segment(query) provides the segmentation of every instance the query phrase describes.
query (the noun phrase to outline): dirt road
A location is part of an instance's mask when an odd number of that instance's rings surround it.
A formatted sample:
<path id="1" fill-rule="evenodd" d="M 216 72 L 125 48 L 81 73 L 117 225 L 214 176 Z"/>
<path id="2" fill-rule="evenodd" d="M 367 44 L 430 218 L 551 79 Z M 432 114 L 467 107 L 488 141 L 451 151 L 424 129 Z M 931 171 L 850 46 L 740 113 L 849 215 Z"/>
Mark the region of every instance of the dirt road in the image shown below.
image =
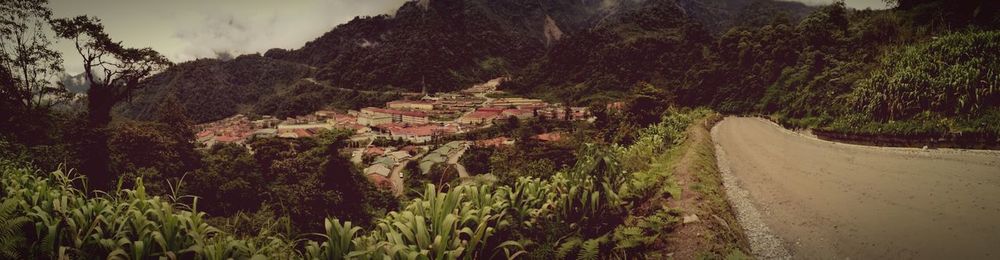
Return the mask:
<path id="1" fill-rule="evenodd" d="M 727 163 L 719 166 L 730 170 L 741 190 L 747 190 L 752 203 L 744 203 L 756 208 L 762 221 L 796 259 L 1000 259 L 1000 153 L 986 151 L 930 150 L 869 147 L 834 143 L 807 137 L 784 129 L 763 119 L 730 117 L 719 123 L 711 133 Z M 745 227 L 762 223 L 743 223 Z"/>

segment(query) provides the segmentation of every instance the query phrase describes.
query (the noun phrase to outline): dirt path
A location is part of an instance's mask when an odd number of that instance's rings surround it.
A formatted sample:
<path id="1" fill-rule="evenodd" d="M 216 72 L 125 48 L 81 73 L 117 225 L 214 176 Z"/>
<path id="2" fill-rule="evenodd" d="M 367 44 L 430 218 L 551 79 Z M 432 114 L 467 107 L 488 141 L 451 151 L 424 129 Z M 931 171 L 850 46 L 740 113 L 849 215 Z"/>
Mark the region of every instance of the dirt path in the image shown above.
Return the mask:
<path id="1" fill-rule="evenodd" d="M 459 174 L 459 178 L 466 178 L 470 177 L 463 165 L 459 163 L 459 160 L 468 148 L 468 141 L 459 150 L 452 153 L 449 157 L 447 161 L 448 164 L 454 165 Z"/>
<path id="2" fill-rule="evenodd" d="M 683 222 L 666 236 L 665 243 L 666 257 L 676 259 L 722 258 L 732 254 L 734 250 L 746 251 L 746 243 L 731 208 L 726 201 L 721 179 L 714 159 L 713 146 L 708 129 L 714 121 L 710 118 L 692 124 L 686 131 L 687 137 L 679 149 L 679 157 L 673 166 L 671 177 L 680 190 L 680 197 L 670 197 L 665 203 L 669 208 L 679 210 Z M 653 200 L 653 204 L 660 203 L 659 200 Z"/>
<path id="3" fill-rule="evenodd" d="M 742 223 L 744 227 L 764 224 L 774 233 L 796 259 L 831 259 L 835 258 L 876 259 L 1000 259 L 1000 153 L 987 151 L 931 150 L 869 147 L 834 143 L 806 137 L 786 130 L 766 120 L 754 118 L 726 118 L 712 132 L 713 139 L 726 156 L 727 166 L 741 189 L 745 189 L 764 223 Z"/>

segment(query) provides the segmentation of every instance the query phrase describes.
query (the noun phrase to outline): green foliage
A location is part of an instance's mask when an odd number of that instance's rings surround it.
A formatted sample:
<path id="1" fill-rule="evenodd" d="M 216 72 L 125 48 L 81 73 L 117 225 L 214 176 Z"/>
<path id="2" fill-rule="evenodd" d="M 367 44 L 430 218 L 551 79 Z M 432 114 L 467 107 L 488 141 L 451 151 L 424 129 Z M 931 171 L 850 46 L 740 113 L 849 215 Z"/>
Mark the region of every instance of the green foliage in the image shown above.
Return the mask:
<path id="1" fill-rule="evenodd" d="M 386 211 L 398 208 L 399 201 L 393 195 L 376 187 L 364 177 L 354 164 L 344 157 L 340 150 L 347 133 L 342 131 L 324 131 L 314 139 L 261 139 L 250 142 L 255 151 L 252 155 L 245 147 L 235 144 L 217 144 L 204 152 L 204 166 L 186 177 L 189 187 L 185 191 L 203 198 L 204 209 L 215 216 L 231 216 L 240 212 L 255 212 L 267 205 L 279 216 L 288 216 L 297 229 L 315 231 L 322 229 L 321 223 L 328 216 L 333 216 L 365 226 L 370 225 L 373 216 L 383 215 Z"/>
<path id="2" fill-rule="evenodd" d="M 64 102 L 68 92 L 64 87 L 51 81 L 62 73 L 62 59 L 60 53 L 53 48 L 48 24 L 52 13 L 46 1 L 28 0 L 3 1 L 3 7 L 0 11 L 0 112 L 0 124 L 4 125 L 29 118 L 18 118 L 22 114 L 46 113 L 52 106 Z M 6 133 L 11 130 L 0 126 L 0 133 Z"/>
<path id="3" fill-rule="evenodd" d="M 480 147 L 474 146 L 467 149 L 460 159 L 459 163 L 463 165 L 469 173 L 471 175 L 475 175 L 488 173 L 492 172 L 491 167 L 490 158 L 495 151 L 495 149 L 490 147 Z"/>
<path id="4" fill-rule="evenodd" d="M 459 186 L 447 192 L 440 192 L 432 185 L 428 185 L 422 197 L 416 199 L 400 212 L 391 212 L 381 220 L 372 232 L 362 236 L 356 236 L 358 228 L 352 228 L 349 222 L 342 225 L 336 220 L 327 221 L 325 240 L 322 244 L 311 242 L 306 245 L 307 258 L 339 259 L 346 258 L 380 259 L 385 257 L 413 259 L 418 258 L 441 259 L 473 259 L 487 257 L 489 252 L 510 254 L 510 249 L 521 247 L 516 242 L 508 241 L 500 243 L 490 242 L 489 238 L 494 235 L 497 229 L 505 227 L 507 223 L 502 221 L 505 204 L 502 190 L 494 190 L 487 186 Z M 511 258 L 519 253 L 506 255 Z"/>
<path id="5" fill-rule="evenodd" d="M 107 127 L 112 118 L 112 108 L 117 104 L 128 99 L 141 86 L 139 83 L 155 73 L 173 64 L 168 59 L 151 48 L 131 48 L 123 46 L 121 42 L 112 40 L 97 17 L 78 16 L 73 18 L 56 19 L 51 21 L 51 26 L 56 36 L 75 42 L 75 47 L 81 58 L 85 76 L 89 85 L 86 106 L 87 130 L 80 146 L 81 170 L 88 175 L 91 187 L 106 191 L 115 178 L 109 170 L 111 158 L 108 143 Z"/>
<path id="6" fill-rule="evenodd" d="M 194 122 L 206 122 L 225 118 L 238 113 L 256 112 L 254 109 L 240 109 L 245 106 L 253 108 L 269 106 L 261 112 L 275 113 L 280 109 L 298 115 L 314 112 L 293 111 L 289 105 L 284 109 L 277 103 L 268 103 L 268 97 L 276 96 L 285 89 L 289 89 L 300 79 L 308 76 L 310 70 L 307 66 L 290 62 L 270 59 L 257 55 L 243 55 L 230 60 L 199 59 L 178 64 L 146 80 L 131 102 L 120 107 L 119 112 L 128 117 L 141 120 L 155 119 L 158 105 L 176 96 L 176 98 Z M 289 101 L 301 102 L 304 100 L 290 98 L 297 95 L 289 93 L 281 96 Z M 325 102 L 317 102 L 321 107 Z"/>
<path id="7" fill-rule="evenodd" d="M 18 209 L 17 201 L 12 199 L 4 199 L 0 207 L 0 257 L 7 259 L 15 259 L 19 258 L 24 249 L 23 243 L 26 239 L 23 233 L 23 228 L 29 221 L 28 217 L 15 213 Z"/>
<path id="8" fill-rule="evenodd" d="M 624 226 L 630 204 L 626 187 L 633 184 L 634 175 L 620 164 L 621 154 L 616 150 L 641 151 L 641 147 L 609 149 L 598 145 L 587 145 L 580 149 L 575 165 L 545 178 L 519 178 L 512 186 L 459 185 L 443 190 L 427 184 L 423 193 L 402 208 L 374 220 L 370 230 L 339 218 L 356 218 L 355 212 L 371 212 L 362 204 L 334 203 L 331 211 L 313 205 L 315 194 L 301 193 L 311 191 L 336 191 L 335 195 L 363 202 L 369 200 L 362 186 L 348 187 L 349 176 L 333 177 L 343 184 L 311 183 L 309 169 L 313 159 L 286 156 L 322 152 L 334 155 L 319 165 L 324 174 L 358 174 L 341 170 L 344 163 L 336 151 L 337 142 L 324 142 L 325 146 L 306 143 L 286 144 L 286 154 L 261 155 L 274 160 L 273 167 L 285 175 L 270 176 L 281 186 L 290 181 L 305 182 L 291 188 L 278 190 L 268 196 L 283 196 L 296 201 L 275 198 L 273 205 L 282 205 L 293 221 L 307 221 L 315 218 L 300 216 L 305 210 L 338 217 L 324 220 L 323 233 L 315 236 L 320 239 L 288 241 L 288 231 L 278 231 L 281 221 L 261 224 L 239 217 L 223 225 L 260 225 L 260 232 L 254 235 L 248 230 L 239 231 L 240 237 L 226 233 L 208 223 L 199 206 L 221 197 L 194 198 L 190 205 L 179 201 L 193 198 L 188 196 L 159 197 L 148 194 L 141 179 L 136 179 L 134 188 L 89 197 L 72 185 L 81 180 L 58 171 L 45 175 L 26 168 L 3 164 L 2 180 L 7 204 L 17 207 L 10 219 L 26 217 L 33 231 L 25 238 L 30 248 L 23 250 L 27 257 L 116 258 L 147 258 L 154 257 L 213 259 L 270 257 L 275 258 L 343 259 L 424 258 L 445 259 L 516 258 L 536 249 L 551 248 L 567 258 L 602 259 L 614 256 L 640 255 L 650 239 L 676 219 L 658 214 L 633 221 L 634 226 Z M 205 162 L 209 167 L 255 167 L 250 155 L 237 146 L 214 146 Z M 636 146 L 667 145 L 681 137 L 652 138 L 670 129 L 682 129 L 696 113 L 668 117 L 664 122 L 644 131 Z M 350 197 L 352 192 L 362 191 L 361 197 Z M 236 194 L 230 195 L 242 199 L 249 194 Z M 256 153 L 269 153 L 266 148 Z"/>
<path id="9" fill-rule="evenodd" d="M 976 115 L 988 109 L 996 108 L 1000 103 L 1000 61 L 996 54 L 1000 47 L 1000 31 L 957 33 L 943 36 L 928 42 L 914 45 L 889 53 L 882 58 L 877 68 L 865 79 L 861 81 L 851 94 L 851 100 L 855 106 L 852 112 L 869 115 L 877 121 L 908 119 L 924 111 L 950 116 Z"/>

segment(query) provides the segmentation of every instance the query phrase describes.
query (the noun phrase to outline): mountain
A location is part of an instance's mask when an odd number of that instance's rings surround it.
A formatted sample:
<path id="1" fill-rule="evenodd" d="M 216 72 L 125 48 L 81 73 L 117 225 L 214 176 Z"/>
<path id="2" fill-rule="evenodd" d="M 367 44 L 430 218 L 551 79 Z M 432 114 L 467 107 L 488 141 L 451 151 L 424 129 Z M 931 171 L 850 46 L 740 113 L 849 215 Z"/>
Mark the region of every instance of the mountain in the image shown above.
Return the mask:
<path id="1" fill-rule="evenodd" d="M 398 9 L 394 16 L 380 16 L 359 18 L 338 27 L 297 50 L 270 50 L 264 56 L 307 64 L 319 68 L 317 78 L 342 87 L 362 89 L 396 89 L 419 90 L 426 86 L 428 91 L 450 91 L 491 78 L 506 74 L 544 54 L 545 50 L 563 36 L 589 27 L 602 18 L 637 3 L 632 1 L 570 0 L 515 0 L 497 1 L 475 0 L 432 0 L 409 2 Z"/>
<path id="2" fill-rule="evenodd" d="M 59 83 L 68 91 L 72 93 L 86 93 L 89 88 L 89 84 L 87 81 L 85 74 L 81 73 L 76 75 L 71 75 L 67 73 L 63 73 L 59 78 Z"/>
<path id="3" fill-rule="evenodd" d="M 132 102 L 119 107 L 119 113 L 130 118 L 143 119 L 152 119 L 155 115 L 158 103 L 171 95 L 175 96 L 187 110 L 187 116 L 198 123 L 224 118 L 240 112 L 245 112 L 247 106 L 252 106 L 262 98 L 276 94 L 283 89 L 308 76 L 314 70 L 306 65 L 267 58 L 260 55 L 243 55 L 227 61 L 215 59 L 202 59 L 181 63 L 153 76 L 144 83 L 144 87 L 135 93 Z"/>
<path id="4" fill-rule="evenodd" d="M 742 14 L 787 13 L 788 20 L 799 18 L 809 7 L 800 4 L 767 0 L 421 0 L 404 3 L 393 15 L 360 17 L 337 27 L 298 49 L 272 49 L 261 55 L 246 56 L 228 61 L 205 59 L 179 64 L 146 82 L 147 87 L 136 95 L 136 102 L 122 106 L 123 115 L 135 118 L 147 118 L 158 100 L 165 95 L 174 95 L 181 99 L 196 122 L 222 118 L 237 112 L 254 110 L 261 98 L 271 96 L 306 77 L 315 78 L 324 87 L 387 91 L 452 91 L 499 76 L 516 76 L 526 80 L 514 88 L 522 92 L 532 92 L 542 86 L 565 86 L 578 83 L 595 74 L 607 79 L 589 87 L 612 92 L 628 91 L 621 87 L 652 76 L 674 77 L 701 58 L 701 50 L 712 44 L 713 38 L 734 26 L 744 25 L 746 20 L 737 21 Z M 291 106 L 271 99 L 268 107 Z"/>
<path id="5" fill-rule="evenodd" d="M 769 24 L 776 19 L 783 19 L 791 21 L 798 21 L 816 9 L 799 2 L 760 0 L 727 0 L 723 1 L 701 0 L 679 0 L 678 3 L 686 16 L 701 24 L 707 29 L 717 34 L 722 33 L 733 27 L 742 26 L 761 26 Z"/>

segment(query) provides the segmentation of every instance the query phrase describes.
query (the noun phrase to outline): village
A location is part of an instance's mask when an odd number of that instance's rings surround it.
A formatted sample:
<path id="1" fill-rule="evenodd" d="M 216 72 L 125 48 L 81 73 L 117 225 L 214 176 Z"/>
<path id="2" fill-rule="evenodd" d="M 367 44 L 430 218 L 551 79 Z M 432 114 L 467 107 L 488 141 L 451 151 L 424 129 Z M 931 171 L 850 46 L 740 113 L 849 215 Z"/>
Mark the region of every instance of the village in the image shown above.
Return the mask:
<path id="1" fill-rule="evenodd" d="M 308 115 L 303 115 L 281 119 L 266 115 L 253 118 L 240 114 L 221 120 L 195 126 L 197 142 L 206 148 L 221 143 L 232 143 L 249 147 L 248 141 L 257 138 L 311 138 L 323 131 L 334 129 L 353 131 L 346 149 L 350 152 L 352 161 L 363 169 L 365 176 L 378 186 L 392 190 L 398 194 L 403 193 L 403 168 L 411 161 L 416 160 L 423 175 L 429 172 L 434 164 L 445 163 L 455 167 L 460 177 L 470 177 L 458 160 L 469 146 L 499 146 L 513 144 L 512 139 L 503 137 L 481 140 L 461 140 L 441 142 L 445 138 L 492 126 L 496 122 L 514 117 L 523 120 L 542 117 L 553 120 L 590 120 L 591 116 L 586 107 L 572 107 L 548 103 L 542 100 L 514 97 L 496 89 L 505 78 L 498 78 L 457 92 L 426 94 L 421 97 L 391 101 L 380 107 L 367 107 L 356 110 L 320 110 Z M 545 141 L 559 140 L 561 133 L 542 133 L 533 138 Z"/>

